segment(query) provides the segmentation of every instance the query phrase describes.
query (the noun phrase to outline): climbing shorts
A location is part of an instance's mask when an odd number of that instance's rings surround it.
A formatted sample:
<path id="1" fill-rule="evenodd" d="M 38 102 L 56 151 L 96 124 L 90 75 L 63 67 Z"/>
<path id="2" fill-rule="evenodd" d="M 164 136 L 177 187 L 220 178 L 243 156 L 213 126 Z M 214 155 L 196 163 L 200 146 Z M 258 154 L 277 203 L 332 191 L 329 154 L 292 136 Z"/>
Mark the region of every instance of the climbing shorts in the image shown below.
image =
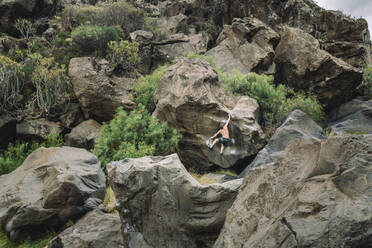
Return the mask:
<path id="1" fill-rule="evenodd" d="M 218 139 L 220 143 L 225 144 L 227 144 L 230 140 L 230 139 L 222 137 L 219 137 Z"/>

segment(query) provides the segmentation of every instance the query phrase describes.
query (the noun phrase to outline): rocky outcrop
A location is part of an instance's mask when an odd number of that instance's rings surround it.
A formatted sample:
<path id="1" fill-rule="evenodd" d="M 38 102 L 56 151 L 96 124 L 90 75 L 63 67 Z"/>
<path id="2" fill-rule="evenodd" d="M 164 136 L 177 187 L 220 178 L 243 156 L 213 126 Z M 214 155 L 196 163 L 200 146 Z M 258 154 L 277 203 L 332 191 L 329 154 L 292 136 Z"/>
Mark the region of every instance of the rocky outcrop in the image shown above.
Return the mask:
<path id="1" fill-rule="evenodd" d="M 73 128 L 69 134 L 65 135 L 65 145 L 74 147 L 83 148 L 89 150 L 93 148 L 94 148 L 95 140 L 99 137 L 101 125 L 97 122 L 94 120 L 88 120 L 79 124 L 77 127 Z"/>
<path id="2" fill-rule="evenodd" d="M 59 123 L 55 122 L 49 121 L 43 118 L 39 119 L 31 120 L 24 120 L 16 125 L 16 129 L 17 135 L 22 137 L 25 138 L 25 137 L 38 140 L 42 140 L 46 139 L 49 134 L 59 134 L 62 132 L 62 128 Z"/>
<path id="3" fill-rule="evenodd" d="M 108 121 L 112 119 L 118 107 L 122 107 L 127 110 L 131 110 L 135 108 L 135 104 L 131 99 L 130 91 L 136 79 L 128 78 L 109 77 L 110 69 L 108 62 L 104 60 L 97 61 L 93 58 L 88 57 L 72 58 L 69 65 L 69 73 L 75 94 L 79 102 L 86 119 L 92 118 L 98 121 Z"/>
<path id="4" fill-rule="evenodd" d="M 217 66 L 221 68 L 223 72 L 230 72 L 233 70 L 237 70 L 243 73 L 253 72 L 270 74 L 274 74 L 275 70 L 274 59 L 275 54 L 274 50 L 280 39 L 280 35 L 265 24 L 257 19 L 247 17 L 243 19 L 234 19 L 232 25 L 225 25 L 217 40 L 217 46 L 208 51 L 206 55 L 212 58 Z"/>
<path id="5" fill-rule="evenodd" d="M 258 247 L 315 247 L 319 248 L 334 247 L 369 247 L 372 242 L 372 142 L 372 135 L 366 136 L 341 136 L 322 141 L 311 139 L 301 139 L 289 145 L 276 163 L 258 167 L 248 172 L 236 200 L 228 212 L 224 226 L 214 248 L 247 247 L 253 248 Z"/>
<path id="6" fill-rule="evenodd" d="M 258 123 L 260 116 L 259 106 L 254 99 L 247 97 L 236 98 L 225 95 L 222 90 L 216 73 L 208 63 L 199 59 L 191 59 L 181 58 L 174 65 L 169 68 L 167 72 L 159 83 L 155 93 L 156 109 L 154 115 L 162 121 L 167 121 L 169 125 L 175 128 L 183 134 L 179 147 L 178 153 L 182 161 L 186 166 L 204 170 L 215 164 L 228 169 L 242 159 L 246 159 L 255 154 L 262 148 L 265 143 L 264 135 Z M 231 114 L 231 121 L 229 125 L 230 136 L 235 139 L 235 144 L 230 143 L 226 148 L 222 156 L 219 152 L 219 144 L 211 150 L 206 146 L 206 142 L 210 137 L 216 133 L 220 125 L 226 121 L 229 113 Z"/>
<path id="7" fill-rule="evenodd" d="M 291 113 L 283 124 L 278 128 L 268 142 L 268 143 L 258 154 L 253 161 L 253 162 L 248 165 L 241 174 L 240 176 L 244 177 L 252 168 L 275 162 L 276 162 L 287 146 L 292 143 L 299 139 L 324 139 L 325 135 L 321 127 L 312 120 L 308 115 L 303 112 L 299 110 L 296 110 Z"/>
<path id="8" fill-rule="evenodd" d="M 125 247 L 133 247 L 196 248 L 211 247 L 219 233 L 224 221 L 226 212 L 232 204 L 240 186 L 242 179 L 233 180 L 225 183 L 216 183 L 208 185 L 200 185 L 186 170 L 181 163 L 177 155 L 173 154 L 165 157 L 146 157 L 135 159 L 128 159 L 117 162 L 113 162 L 107 165 L 109 182 L 116 196 L 118 210 L 121 218 Z M 137 246 L 130 246 L 135 242 Z"/>
<path id="9" fill-rule="evenodd" d="M 372 100 L 355 99 L 351 101 L 342 105 L 338 108 L 334 109 L 329 115 L 328 125 L 328 129 L 332 132 L 338 134 L 363 134 L 372 133 Z"/>
<path id="10" fill-rule="evenodd" d="M 75 224 L 64 231 L 48 243 L 48 248 L 61 248 L 65 247 L 72 248 L 86 247 L 93 248 L 124 248 L 123 241 L 120 229 L 120 218 L 118 215 L 105 213 L 99 210 L 95 210 L 88 213 Z"/>
<path id="11" fill-rule="evenodd" d="M 59 122 L 60 120 L 62 126 L 68 129 L 70 129 L 76 126 L 84 120 L 82 111 L 81 110 L 80 105 L 77 103 L 70 103 L 68 106 L 68 108 L 65 113 L 60 116 L 59 117 Z"/>
<path id="12" fill-rule="evenodd" d="M 0 134 L 1 132 L 0 139 L 0 148 L 4 148 L 7 147 L 8 143 L 11 139 L 15 138 L 16 134 L 16 119 L 6 115 L 0 115 Z"/>
<path id="13" fill-rule="evenodd" d="M 286 83 L 292 88 L 315 94 L 322 103 L 330 107 L 339 105 L 351 99 L 355 94 L 355 90 L 362 82 L 362 72 L 356 68 L 320 49 L 318 41 L 310 35 L 298 29 L 289 28 L 285 28 L 282 34 L 281 40 L 276 50 L 275 58 L 276 68 L 275 80 L 279 83 Z"/>
<path id="14" fill-rule="evenodd" d="M 19 240 L 35 233 L 44 231 L 49 228 L 61 227 L 70 220 L 75 220 L 102 202 L 105 192 L 105 176 L 100 167 L 100 163 L 94 155 L 84 150 L 70 147 L 65 147 L 61 148 L 40 148 L 28 156 L 21 166 L 11 173 L 0 177 L 0 226 L 9 236 L 11 240 Z"/>
<path id="15" fill-rule="evenodd" d="M 55 12 L 59 4 L 59 0 L 8 0 L 4 1 L 0 1 L 0 32 L 8 33 L 12 34 L 16 34 L 16 31 L 13 26 L 15 22 L 18 18 L 36 18 L 42 16 L 52 16 Z"/>

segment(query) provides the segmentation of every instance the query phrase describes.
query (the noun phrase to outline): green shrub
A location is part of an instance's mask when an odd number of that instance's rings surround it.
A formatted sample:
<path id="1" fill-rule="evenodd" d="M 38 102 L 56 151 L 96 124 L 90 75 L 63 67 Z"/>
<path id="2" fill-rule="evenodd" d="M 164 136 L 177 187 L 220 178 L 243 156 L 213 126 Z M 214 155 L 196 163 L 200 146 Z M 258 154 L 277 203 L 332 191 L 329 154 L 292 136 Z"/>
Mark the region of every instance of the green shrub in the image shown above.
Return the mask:
<path id="1" fill-rule="evenodd" d="M 7 174 L 13 171 L 21 165 L 30 153 L 41 147 L 58 147 L 62 146 L 63 142 L 62 137 L 58 134 L 51 134 L 47 136 L 45 141 L 41 143 L 31 143 L 23 141 L 18 141 L 13 144 L 11 143 L 6 150 L 2 151 L 0 149 L 0 175 Z"/>
<path id="2" fill-rule="evenodd" d="M 22 90 L 23 86 L 23 81 L 24 75 L 21 70 L 21 67 L 17 63 L 6 57 L 0 55 L 0 113 L 4 111 L 11 111 L 18 108 L 20 100 L 20 94 Z"/>
<path id="3" fill-rule="evenodd" d="M 36 32 L 36 30 L 34 26 L 29 20 L 25 19 L 17 19 L 14 26 L 19 32 L 24 39 L 29 40 Z"/>
<path id="4" fill-rule="evenodd" d="M 152 113 L 155 109 L 155 107 L 154 94 L 159 82 L 163 76 L 164 76 L 170 65 L 164 65 L 159 67 L 150 75 L 148 75 L 139 79 L 135 85 L 133 89 L 134 95 L 134 100 L 137 105 L 143 104 L 142 105 L 146 108 L 148 112 Z"/>
<path id="5" fill-rule="evenodd" d="M 117 32 L 115 28 L 111 27 L 104 27 L 88 25 L 82 25 L 72 31 L 72 44 L 75 51 L 81 55 L 85 55 L 90 54 L 95 52 L 101 53 L 105 53 L 109 41 L 118 41 L 119 37 Z M 98 54 L 101 55 L 103 54 Z"/>
<path id="6" fill-rule="evenodd" d="M 93 152 L 100 160 L 103 164 L 103 169 L 108 162 L 120 160 L 127 158 L 134 158 L 149 155 L 166 155 L 175 152 L 180 136 L 180 135 L 175 129 L 169 128 L 166 122 L 160 122 L 149 114 L 143 105 L 139 105 L 137 110 L 135 110 L 128 114 L 123 109 L 119 108 L 113 120 L 111 120 L 109 124 L 104 124 L 101 129 L 101 134 L 97 141 Z"/>
<path id="7" fill-rule="evenodd" d="M 32 240 L 28 238 L 24 241 L 20 243 L 16 243 L 9 240 L 8 239 L 7 235 L 0 228 L 0 247 L 3 248 L 45 248 L 51 239 L 56 236 L 56 234 L 52 232 L 48 233 L 43 237 L 37 240 Z"/>
<path id="8" fill-rule="evenodd" d="M 142 11 L 134 7 L 128 3 L 123 1 L 118 2 L 111 2 L 98 6 L 77 7 L 73 6 L 69 6 L 64 9 L 62 13 L 62 21 L 65 28 L 71 30 L 76 27 L 80 25 L 87 24 L 99 26 L 120 26 L 127 36 L 129 33 L 142 28 L 144 24 L 144 16 Z"/>
<path id="9" fill-rule="evenodd" d="M 139 44 L 136 42 L 122 41 L 118 42 L 114 41 L 110 41 L 108 45 L 109 51 L 108 56 L 110 61 L 115 65 L 115 69 L 116 73 L 123 74 L 127 74 L 134 71 L 140 61 L 140 58 L 138 54 L 139 50 Z"/>
<path id="10" fill-rule="evenodd" d="M 35 61 L 35 66 L 31 76 L 31 81 L 34 86 L 36 90 L 32 103 L 33 111 L 42 115 L 47 116 L 52 116 L 58 114 L 62 112 L 61 107 L 66 105 L 69 101 L 71 92 L 71 87 L 68 78 L 66 74 L 66 69 L 64 65 L 60 65 L 57 63 L 55 63 L 53 58 L 44 58 L 39 55 L 36 55 L 32 57 Z"/>
<path id="11" fill-rule="evenodd" d="M 363 78 L 362 93 L 363 95 L 369 97 L 367 98 L 372 99 L 372 67 L 368 68 L 365 68 L 363 72 Z"/>

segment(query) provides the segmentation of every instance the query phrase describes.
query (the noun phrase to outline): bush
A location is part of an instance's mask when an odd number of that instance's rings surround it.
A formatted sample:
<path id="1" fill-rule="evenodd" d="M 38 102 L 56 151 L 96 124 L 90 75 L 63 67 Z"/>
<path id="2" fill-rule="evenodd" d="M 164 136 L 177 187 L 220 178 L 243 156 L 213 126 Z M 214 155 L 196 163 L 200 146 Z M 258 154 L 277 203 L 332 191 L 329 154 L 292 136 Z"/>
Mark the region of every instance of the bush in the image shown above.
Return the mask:
<path id="1" fill-rule="evenodd" d="M 365 68 L 363 72 L 363 78 L 362 93 L 363 95 L 369 97 L 367 98 L 372 99 L 372 67 L 370 68 Z"/>
<path id="2" fill-rule="evenodd" d="M 4 111 L 10 111 L 15 110 L 19 106 L 20 96 L 23 86 L 23 80 L 24 76 L 21 71 L 21 67 L 15 62 L 8 58 L 0 55 L 0 113 Z"/>
<path id="3" fill-rule="evenodd" d="M 31 76 L 31 81 L 35 88 L 36 92 L 33 99 L 32 104 L 33 111 L 45 116 L 52 116 L 56 114 L 60 114 L 62 112 L 61 107 L 66 105 L 69 101 L 71 92 L 71 87 L 68 78 L 66 74 L 66 69 L 64 65 L 60 65 L 54 62 L 53 58 L 44 58 L 39 55 L 37 55 L 32 57 L 35 59 L 35 65 L 34 70 Z"/>
<path id="4" fill-rule="evenodd" d="M 88 24 L 99 26 L 120 26 L 123 30 L 126 35 L 129 35 L 129 33 L 142 28 L 144 24 L 144 17 L 143 12 L 129 4 L 123 1 L 117 2 L 112 2 L 99 6 L 88 6 L 83 8 L 71 6 L 65 8 L 62 13 L 62 18 L 64 27 L 71 30 L 76 27 L 83 24 Z"/>
<path id="5" fill-rule="evenodd" d="M 282 85 L 275 86 L 273 83 L 274 78 L 271 76 L 260 75 L 253 73 L 251 73 L 244 75 L 236 71 L 229 75 L 225 74 L 220 74 L 220 78 L 226 90 L 236 95 L 247 95 L 257 100 L 264 113 L 265 123 L 266 127 L 280 125 L 294 109 L 299 109 L 311 116 L 316 122 L 320 122 L 324 119 L 323 107 L 315 97 L 310 95 L 308 96 L 300 92 L 296 92 Z"/>
<path id="6" fill-rule="evenodd" d="M 108 162 L 120 160 L 127 158 L 135 158 L 150 155 L 166 155 L 175 152 L 180 136 L 180 135 L 175 129 L 169 128 L 166 122 L 160 122 L 149 114 L 143 105 L 139 105 L 137 110 L 133 111 L 129 114 L 121 108 L 119 108 L 113 120 L 109 123 L 102 126 L 101 130 L 101 134 L 97 141 L 93 152 L 100 160 L 103 164 L 103 169 Z"/>
<path id="7" fill-rule="evenodd" d="M 170 65 L 159 66 L 151 75 L 148 75 L 139 79 L 135 85 L 133 89 L 134 95 L 134 102 L 138 105 L 142 104 L 146 108 L 148 112 L 152 113 L 155 109 L 154 93 L 157 88 L 159 82 L 163 76 L 164 76 Z"/>
<path id="8" fill-rule="evenodd" d="M 29 20 L 25 19 L 17 19 L 14 26 L 18 30 L 22 37 L 28 41 L 31 37 L 32 36 L 33 36 L 35 32 L 36 34 L 36 30 L 34 26 Z"/>
<path id="9" fill-rule="evenodd" d="M 88 25 L 82 25 L 72 31 L 72 44 L 74 49 L 78 54 L 85 55 L 90 54 L 94 52 L 99 53 L 105 53 L 109 41 L 118 41 L 119 37 L 117 32 L 115 28 L 111 27 L 104 27 Z M 98 54 L 101 55 L 103 54 Z"/>
<path id="10" fill-rule="evenodd" d="M 134 71 L 140 61 L 140 58 L 138 54 L 139 50 L 139 44 L 136 42 L 122 41 L 118 42 L 114 41 L 110 41 L 108 45 L 109 51 L 108 56 L 110 61 L 115 65 L 115 69 L 116 73 L 123 74 L 127 74 Z"/>
<path id="11" fill-rule="evenodd" d="M 58 147 L 62 146 L 63 142 L 62 137 L 58 134 L 51 134 L 47 136 L 47 139 L 42 143 L 31 143 L 22 141 L 18 141 L 14 144 L 10 143 L 7 149 L 8 150 L 0 151 L 0 175 L 7 174 L 13 171 L 21 165 L 30 153 L 41 147 Z"/>

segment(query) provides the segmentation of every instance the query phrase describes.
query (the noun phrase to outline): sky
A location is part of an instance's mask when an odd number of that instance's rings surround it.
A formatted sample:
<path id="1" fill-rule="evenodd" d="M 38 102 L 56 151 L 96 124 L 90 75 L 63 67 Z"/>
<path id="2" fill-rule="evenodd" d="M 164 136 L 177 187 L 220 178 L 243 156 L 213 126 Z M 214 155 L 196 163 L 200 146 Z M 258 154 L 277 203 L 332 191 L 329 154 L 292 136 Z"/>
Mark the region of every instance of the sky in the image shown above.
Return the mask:
<path id="1" fill-rule="evenodd" d="M 345 14 L 349 14 L 353 17 L 358 17 L 356 18 L 362 17 L 366 19 L 368 23 L 369 29 L 372 36 L 372 0 L 314 0 L 314 2 L 317 2 L 319 6 L 320 6 L 326 9 L 335 10 L 342 10 Z"/>

